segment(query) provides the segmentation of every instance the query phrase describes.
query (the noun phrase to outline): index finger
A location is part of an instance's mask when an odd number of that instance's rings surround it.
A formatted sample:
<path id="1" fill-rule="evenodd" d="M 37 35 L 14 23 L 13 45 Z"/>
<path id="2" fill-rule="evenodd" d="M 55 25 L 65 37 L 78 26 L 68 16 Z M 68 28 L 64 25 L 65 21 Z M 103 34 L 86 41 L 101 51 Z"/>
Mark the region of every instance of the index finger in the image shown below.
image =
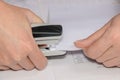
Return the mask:
<path id="1" fill-rule="evenodd" d="M 47 59 L 39 49 L 37 45 L 38 44 L 36 44 L 33 52 L 29 54 L 28 58 L 29 56 L 29 58 L 38 70 L 44 69 L 46 67 L 47 63 Z"/>

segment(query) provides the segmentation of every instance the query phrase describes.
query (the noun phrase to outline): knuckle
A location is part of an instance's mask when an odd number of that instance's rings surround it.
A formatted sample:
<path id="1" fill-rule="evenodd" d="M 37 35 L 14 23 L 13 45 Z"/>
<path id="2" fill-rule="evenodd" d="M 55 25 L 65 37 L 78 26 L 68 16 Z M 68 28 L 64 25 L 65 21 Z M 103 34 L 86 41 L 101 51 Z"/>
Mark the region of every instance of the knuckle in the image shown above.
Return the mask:
<path id="1" fill-rule="evenodd" d="M 104 66 L 108 68 L 111 67 L 112 67 L 112 66 L 106 63 L 103 63 Z"/>
<path id="2" fill-rule="evenodd" d="M 89 57 L 91 57 L 89 55 L 90 53 L 88 48 L 85 48 L 87 49 L 83 49 L 85 50 L 83 51 L 86 56 Z"/>
<path id="3" fill-rule="evenodd" d="M 12 57 L 13 59 L 13 61 L 17 63 L 17 62 L 21 61 L 22 57 L 21 59 L 21 56 L 17 55 Z"/>
<path id="4" fill-rule="evenodd" d="M 11 52 L 8 54 L 10 54 L 9 58 L 12 62 L 16 63 L 20 61 L 22 58 L 21 53 L 15 52 Z"/>
<path id="5" fill-rule="evenodd" d="M 33 66 L 31 66 L 29 67 L 24 69 L 28 71 L 31 70 L 32 70 L 36 67 Z"/>
<path id="6" fill-rule="evenodd" d="M 20 57 L 16 56 L 11 56 L 9 60 L 6 60 L 6 65 L 9 65 L 16 64 L 22 59 Z"/>
<path id="7" fill-rule="evenodd" d="M 26 53 L 20 52 L 19 53 L 15 52 L 17 53 L 12 53 L 10 57 L 10 60 L 15 64 L 16 64 L 22 60 L 22 59 L 26 57 Z"/>
<path id="8" fill-rule="evenodd" d="M 94 54 L 93 50 L 89 49 L 88 49 L 85 51 L 87 55 L 86 56 L 92 59 L 96 59 L 96 56 L 92 55 Z"/>
<path id="9" fill-rule="evenodd" d="M 95 60 L 99 63 L 103 63 L 103 60 L 99 59 L 97 59 Z"/>
<path id="10" fill-rule="evenodd" d="M 110 37 L 112 40 L 113 41 L 117 39 L 118 39 L 119 35 L 115 33 L 113 33 Z"/>
<path id="11" fill-rule="evenodd" d="M 119 41 L 120 39 L 120 35 L 115 33 L 114 33 L 110 36 L 110 40 L 109 38 L 110 42 L 114 43 Z"/>

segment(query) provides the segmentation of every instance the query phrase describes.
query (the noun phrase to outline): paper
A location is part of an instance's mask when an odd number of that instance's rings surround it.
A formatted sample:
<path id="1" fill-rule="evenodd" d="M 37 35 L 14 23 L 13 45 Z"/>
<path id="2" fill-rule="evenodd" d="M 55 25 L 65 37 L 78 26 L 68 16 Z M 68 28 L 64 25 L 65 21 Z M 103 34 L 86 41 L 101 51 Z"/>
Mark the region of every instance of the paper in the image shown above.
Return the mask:
<path id="1" fill-rule="evenodd" d="M 74 5 L 68 6 L 64 5 L 58 6 L 55 7 L 50 10 L 51 17 L 50 19 L 51 23 L 60 24 L 64 25 L 63 26 L 64 31 L 63 32 L 63 38 L 60 43 L 57 47 L 58 50 L 79 50 L 74 46 L 73 42 L 77 40 L 86 38 L 88 36 L 93 33 L 100 28 L 111 19 L 111 17 L 119 13 L 120 6 L 116 4 L 102 4 L 96 5 L 98 4 L 91 6 L 93 5 Z M 53 62 L 54 73 L 56 77 L 56 80 L 120 80 L 119 73 L 120 75 L 120 69 L 118 68 L 105 68 L 103 65 L 99 64 L 98 64 L 94 61 L 91 62 L 91 61 L 86 58 L 85 57 L 82 52 L 74 52 L 68 55 L 63 59 L 52 60 Z"/>
<path id="2" fill-rule="evenodd" d="M 55 80 L 55 78 L 51 67 L 50 66 L 48 67 L 44 70 L 43 71 L 39 71 L 35 69 L 31 71 L 24 71 L 26 70 L 18 71 L 0 71 L 0 80 Z"/>
<path id="3" fill-rule="evenodd" d="M 50 23 L 58 24 L 62 24 L 64 30 L 63 33 L 63 38 L 59 44 L 55 47 L 59 50 L 80 50 L 74 46 L 73 42 L 77 40 L 86 38 L 88 36 L 93 33 L 100 28 L 111 19 L 114 15 L 118 14 L 120 9 L 120 5 L 114 4 L 96 4 L 93 5 L 72 5 L 68 6 L 64 5 L 59 5 L 56 7 L 52 7 L 50 11 Z M 120 80 L 120 75 L 119 77 L 120 71 L 120 69 L 118 68 L 105 68 L 102 64 L 98 64 L 94 61 L 89 60 L 85 57 L 81 51 L 75 52 L 74 51 L 63 57 L 65 58 L 59 59 L 59 58 L 51 60 L 53 67 L 54 70 L 53 71 L 57 80 Z"/>
<path id="4" fill-rule="evenodd" d="M 63 37 L 61 41 L 58 46 L 55 47 L 59 50 L 77 50 L 79 51 L 68 52 L 68 54 L 66 56 L 49 59 L 49 63 L 47 68 L 45 70 L 41 71 L 34 70 L 30 71 L 0 71 L 0 80 L 46 80 L 120 80 L 120 69 L 118 68 L 106 68 L 100 64 L 98 64 L 94 61 L 89 60 L 84 56 L 82 52 L 73 45 L 73 42 L 77 40 L 82 39 L 88 36 L 100 28 L 113 16 L 119 13 L 120 9 L 120 5 L 119 0 L 35 0 L 15 0 L 18 1 L 17 4 L 18 5 L 22 6 L 20 5 L 26 6 L 26 4 L 29 5 L 31 4 L 31 6 L 27 6 L 30 8 L 34 10 L 36 13 L 40 13 L 35 10 L 40 10 L 39 9 L 35 7 L 33 8 L 33 3 L 35 6 L 36 2 L 37 1 L 42 1 L 42 3 L 44 3 L 46 7 L 49 7 L 49 18 L 49 23 L 54 24 L 62 24 L 62 25 L 64 29 L 63 33 Z M 14 2 L 12 1 L 11 1 L 7 0 L 12 3 Z M 26 2 L 26 1 L 30 1 L 31 2 Z M 46 11 L 45 14 L 43 14 L 45 17 Z M 46 17 L 45 20 L 47 21 Z M 38 4 L 40 4 L 40 3 L 36 3 Z M 46 14 L 47 18 L 48 18 L 48 17 Z M 25 2 L 24 4 L 22 3 Z"/>
<path id="5" fill-rule="evenodd" d="M 97 5 L 93 4 L 95 5 L 69 5 L 71 6 L 60 5 L 51 8 L 49 14 L 50 12 L 50 23 L 59 24 L 61 24 L 63 27 L 63 37 L 60 43 L 60 44 L 57 45 L 57 49 L 60 50 L 79 50 L 74 46 L 73 42 L 77 40 L 83 39 L 87 37 L 91 34 L 98 30 L 100 28 L 105 24 L 114 16 L 119 13 L 120 7 L 120 5 L 119 4 L 114 5 L 108 4 L 101 4 Z"/>
<path id="6" fill-rule="evenodd" d="M 76 51 L 74 52 L 74 51 L 68 54 L 63 58 L 59 59 L 58 58 L 55 60 L 51 59 L 54 71 L 53 69 L 53 72 L 56 78 L 56 80 L 120 80 L 120 75 L 119 77 L 120 71 L 120 69 L 118 68 L 105 68 L 103 65 L 99 64 L 98 64 L 94 61 L 92 61 L 86 58 L 85 57 L 81 51 Z"/>

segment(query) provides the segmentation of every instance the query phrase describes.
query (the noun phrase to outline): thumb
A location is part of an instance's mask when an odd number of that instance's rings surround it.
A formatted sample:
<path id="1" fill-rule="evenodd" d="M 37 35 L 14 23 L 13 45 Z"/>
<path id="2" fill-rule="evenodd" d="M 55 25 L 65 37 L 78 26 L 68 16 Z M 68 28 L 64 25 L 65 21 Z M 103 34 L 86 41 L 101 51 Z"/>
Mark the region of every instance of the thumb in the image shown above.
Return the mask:
<path id="1" fill-rule="evenodd" d="M 84 48 L 89 46 L 90 44 L 90 40 L 86 39 L 82 39 L 84 40 L 78 40 L 75 42 L 74 43 L 76 47 L 80 48 Z"/>
<path id="2" fill-rule="evenodd" d="M 111 22 L 111 20 L 100 29 L 87 38 L 82 40 L 79 40 L 74 43 L 76 47 L 80 48 L 84 48 L 88 47 L 98 39 L 105 33 L 106 29 L 110 26 Z"/>
<path id="3" fill-rule="evenodd" d="M 31 24 L 36 23 L 44 23 L 44 21 L 38 16 L 30 10 L 27 10 L 26 13 L 27 17 Z"/>

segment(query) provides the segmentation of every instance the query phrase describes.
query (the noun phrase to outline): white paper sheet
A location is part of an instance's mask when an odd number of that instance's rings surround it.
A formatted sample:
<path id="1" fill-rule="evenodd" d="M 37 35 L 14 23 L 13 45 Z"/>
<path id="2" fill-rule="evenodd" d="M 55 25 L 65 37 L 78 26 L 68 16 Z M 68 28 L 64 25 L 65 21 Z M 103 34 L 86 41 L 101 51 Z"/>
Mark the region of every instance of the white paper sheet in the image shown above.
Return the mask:
<path id="1" fill-rule="evenodd" d="M 68 6 L 64 5 L 57 5 L 57 7 L 52 7 L 50 10 L 50 23 L 59 24 L 61 24 L 63 27 L 63 38 L 60 43 L 55 47 L 59 50 L 79 50 L 74 46 L 73 42 L 77 40 L 86 38 L 88 36 L 93 33 L 100 28 L 115 15 L 119 13 L 120 11 L 120 5 L 118 4 L 101 4 L 87 5 L 87 7 L 84 3 L 84 5 L 72 5 Z M 118 68 L 105 68 L 103 65 L 99 64 L 98 64 L 94 61 L 92 62 L 86 59 L 82 52 L 73 52 L 72 54 L 66 55 L 66 57 L 62 59 L 51 60 L 54 69 L 53 71 L 57 80 L 120 80 L 120 75 L 119 77 L 120 71 L 120 69 Z"/>
<path id="2" fill-rule="evenodd" d="M 78 51 L 70 53 L 69 54 L 65 56 L 65 58 L 58 59 L 58 58 L 55 60 L 51 59 L 50 61 L 52 62 L 53 70 L 54 68 L 53 72 L 56 78 L 54 79 L 59 80 L 120 80 L 120 75 L 119 77 L 120 71 L 120 69 L 118 68 L 105 68 L 103 65 L 99 64 L 98 64 L 94 61 L 89 60 L 86 58 L 85 57 L 81 51 Z"/>
<path id="3" fill-rule="evenodd" d="M 80 4 L 80 0 L 73 0 L 73 4 L 71 0 L 38 0 L 41 1 L 47 6 L 49 6 L 49 23 L 56 24 L 62 24 L 64 29 L 63 34 L 63 38 L 60 43 L 57 47 L 58 50 L 78 50 L 78 49 L 74 47 L 73 43 L 75 40 L 82 39 L 88 36 L 92 33 L 94 32 L 106 23 L 109 19 L 120 11 L 120 5 L 118 0 L 81 0 L 81 2 Z M 32 71 L 1 71 L 0 74 L 0 80 L 45 80 L 120 80 L 120 69 L 118 68 L 106 68 L 103 66 L 94 62 L 89 61 L 83 54 L 81 51 L 77 51 L 79 52 L 70 53 L 67 55 L 61 58 L 51 59 L 49 59 L 49 63 L 47 68 L 45 70 L 41 71 L 34 70 Z M 30 8 L 36 10 L 35 6 L 34 9 L 31 4 Z M 19 1 L 25 1 L 25 0 L 16 0 Z M 23 4 L 21 3 L 17 3 L 18 5 Z M 30 1 L 34 2 L 31 0 L 27 0 L 26 1 Z M 26 6 L 25 4 L 22 6 Z"/>
<path id="4" fill-rule="evenodd" d="M 59 24 L 61 24 L 63 27 L 63 37 L 60 43 L 60 44 L 57 45 L 57 49 L 60 50 L 76 50 L 78 49 L 74 46 L 73 42 L 77 40 L 83 39 L 85 38 L 96 31 L 100 28 L 112 18 L 112 17 L 120 12 L 120 6 L 119 4 L 114 5 L 108 4 L 98 4 L 100 5 L 96 4 L 97 5 L 93 4 L 95 5 L 69 5 L 71 6 L 60 5 L 58 6 L 53 8 L 53 7 L 51 8 L 49 14 L 50 12 L 50 23 Z"/>
<path id="5" fill-rule="evenodd" d="M 35 70 L 37 69 L 30 71 L 23 71 L 25 70 L 19 71 L 0 71 L 0 80 L 55 80 L 55 77 L 53 73 L 52 66 L 51 68 L 50 66 L 45 69 L 46 70 L 41 71 Z"/>

